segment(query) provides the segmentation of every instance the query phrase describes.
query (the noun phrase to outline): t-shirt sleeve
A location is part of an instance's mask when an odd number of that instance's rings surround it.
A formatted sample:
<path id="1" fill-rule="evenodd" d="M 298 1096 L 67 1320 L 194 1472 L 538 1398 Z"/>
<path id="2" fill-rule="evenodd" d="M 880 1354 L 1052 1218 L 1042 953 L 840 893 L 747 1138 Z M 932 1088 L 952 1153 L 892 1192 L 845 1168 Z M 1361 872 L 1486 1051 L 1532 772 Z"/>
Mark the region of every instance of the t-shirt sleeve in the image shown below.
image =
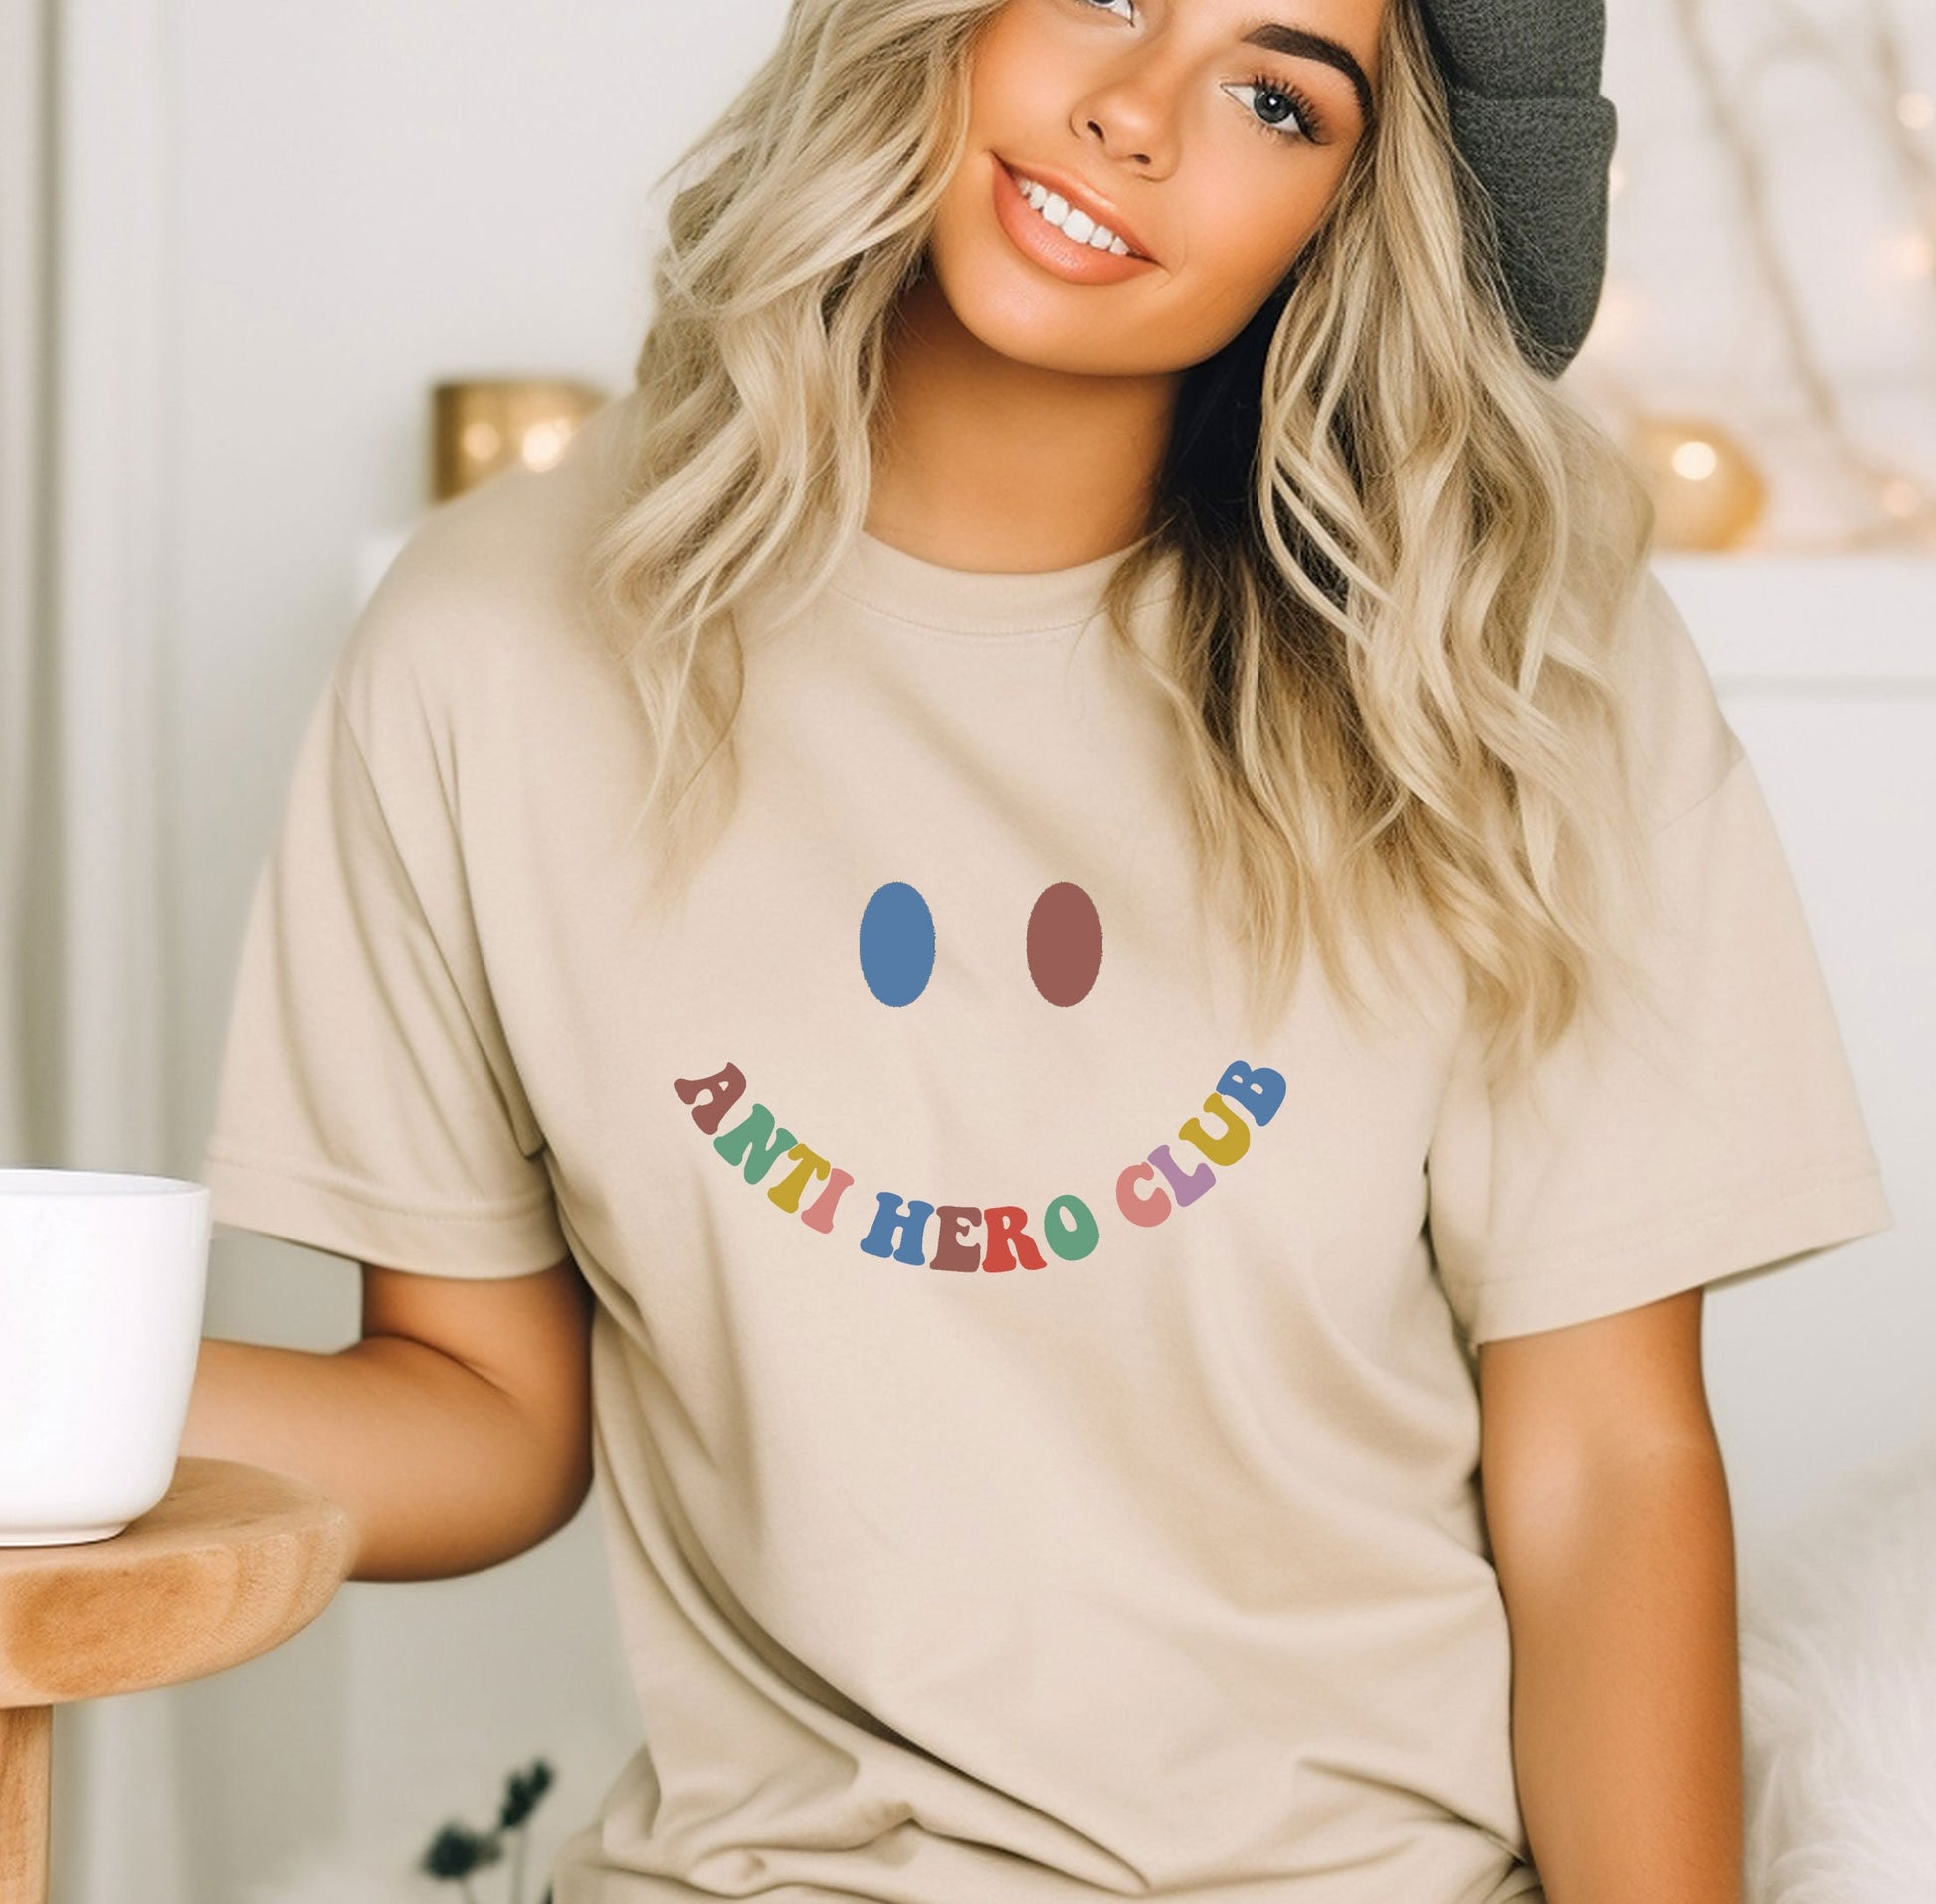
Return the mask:
<path id="1" fill-rule="evenodd" d="M 440 755 L 449 755 L 448 725 L 422 699 L 413 669 L 386 649 L 402 582 L 379 589 L 312 712 L 298 747 L 278 834 L 257 877 L 244 931 L 202 1172 L 215 1222 L 297 1241 L 357 1260 L 444 1275 L 493 1278 L 539 1271 L 567 1256 L 540 1136 L 505 1040 L 469 901 L 462 851 Z"/>
<path id="2" fill-rule="evenodd" d="M 1636 949 L 1646 983 L 1613 991 L 1603 1011 L 1579 1018 L 1524 1078 L 1496 1092 L 1484 1083 L 1470 1028 L 1455 1053 L 1427 1158 L 1429 1242 L 1448 1301 L 1468 1344 L 1560 1327 L 1648 1303 L 1695 1286 L 1739 1281 L 1892 1226 L 1876 1159 L 1806 915 L 1753 763 L 1722 716 L 1691 635 L 1655 577 L 1642 595 L 1643 739 L 1654 903 Z"/>

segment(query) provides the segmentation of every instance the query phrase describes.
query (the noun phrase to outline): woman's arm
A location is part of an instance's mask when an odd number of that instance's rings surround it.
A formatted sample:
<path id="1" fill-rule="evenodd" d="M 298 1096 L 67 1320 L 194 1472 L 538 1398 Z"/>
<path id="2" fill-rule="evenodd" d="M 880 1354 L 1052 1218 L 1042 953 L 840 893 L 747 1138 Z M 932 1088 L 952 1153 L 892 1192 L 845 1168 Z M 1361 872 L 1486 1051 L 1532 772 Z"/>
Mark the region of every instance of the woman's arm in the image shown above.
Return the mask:
<path id="1" fill-rule="evenodd" d="M 1513 1755 L 1529 1843 L 1551 1904 L 1741 1904 L 1743 1854 L 1741 1713 L 1732 1518 L 1724 1470 L 1706 1400 L 1701 1369 L 1701 1288 L 1581 1325 L 1480 1344 L 1482 1482 L 1487 1522 L 1513 1641 Z"/>
<path id="2" fill-rule="evenodd" d="M 348 1509 L 356 1532 L 352 1580 L 422 1580 L 477 1572 L 527 1551 L 573 1518 L 592 1481 L 588 1350 L 592 1304 L 576 1263 L 568 1258 L 548 1270 L 511 1278 L 456 1278 L 364 1265 L 362 1339 L 336 1352 L 318 1352 L 203 1337 L 180 1453 L 244 1461 L 308 1480 Z"/>

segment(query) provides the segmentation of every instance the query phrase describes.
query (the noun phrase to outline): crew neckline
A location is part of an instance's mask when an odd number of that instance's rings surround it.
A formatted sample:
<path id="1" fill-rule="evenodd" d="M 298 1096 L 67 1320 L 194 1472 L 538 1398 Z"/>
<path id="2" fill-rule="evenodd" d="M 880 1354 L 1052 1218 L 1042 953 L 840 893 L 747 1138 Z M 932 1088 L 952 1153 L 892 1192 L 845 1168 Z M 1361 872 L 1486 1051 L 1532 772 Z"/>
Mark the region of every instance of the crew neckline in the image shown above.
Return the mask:
<path id="1" fill-rule="evenodd" d="M 1105 585 L 1135 544 L 1071 567 L 1034 572 L 964 570 L 937 564 L 898 548 L 861 528 L 828 583 L 833 592 L 891 619 L 931 632 L 991 636 L 1059 633 L 1085 625 L 1098 610 Z M 1165 598 L 1169 585 L 1158 582 L 1138 598 L 1138 605 Z"/>

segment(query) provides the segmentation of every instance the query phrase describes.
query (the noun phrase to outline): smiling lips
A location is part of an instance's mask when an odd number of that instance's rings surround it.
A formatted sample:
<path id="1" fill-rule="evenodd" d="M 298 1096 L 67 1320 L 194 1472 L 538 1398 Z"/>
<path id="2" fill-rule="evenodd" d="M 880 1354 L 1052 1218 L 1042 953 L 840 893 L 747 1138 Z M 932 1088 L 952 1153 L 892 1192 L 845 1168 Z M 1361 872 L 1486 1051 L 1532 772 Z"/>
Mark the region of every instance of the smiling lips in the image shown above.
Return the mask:
<path id="1" fill-rule="evenodd" d="M 1040 214 L 1046 194 L 1052 214 L 1059 212 L 1055 199 L 1065 209 L 1049 221 L 1076 243 L 1089 243 L 1096 228 L 1103 228 L 1121 243 L 1121 250 L 1106 245 L 1093 248 L 1148 262 L 1155 262 L 1146 245 L 1107 200 L 1059 168 L 1043 165 L 1016 166 L 998 157 L 998 161 L 1025 199 L 1030 200 Z"/>
<path id="2" fill-rule="evenodd" d="M 1157 265 L 1109 205 L 1052 166 L 1035 166 L 1021 173 L 999 157 L 995 162 L 995 217 L 1024 258 L 1079 285 L 1111 285 Z"/>

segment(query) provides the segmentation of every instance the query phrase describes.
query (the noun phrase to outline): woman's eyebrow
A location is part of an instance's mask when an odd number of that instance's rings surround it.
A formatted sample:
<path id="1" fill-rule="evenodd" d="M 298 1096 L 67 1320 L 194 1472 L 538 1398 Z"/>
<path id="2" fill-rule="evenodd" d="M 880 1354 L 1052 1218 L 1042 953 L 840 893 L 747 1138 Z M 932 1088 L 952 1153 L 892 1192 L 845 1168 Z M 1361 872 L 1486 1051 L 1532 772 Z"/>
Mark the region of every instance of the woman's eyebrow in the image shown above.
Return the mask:
<path id="1" fill-rule="evenodd" d="M 1304 58 L 1327 64 L 1345 75 L 1352 84 L 1363 121 L 1369 126 L 1374 111 L 1371 88 L 1362 67 L 1350 50 L 1338 42 L 1320 34 L 1274 22 L 1263 22 L 1244 33 L 1243 43 L 1255 45 L 1295 58 Z"/>

